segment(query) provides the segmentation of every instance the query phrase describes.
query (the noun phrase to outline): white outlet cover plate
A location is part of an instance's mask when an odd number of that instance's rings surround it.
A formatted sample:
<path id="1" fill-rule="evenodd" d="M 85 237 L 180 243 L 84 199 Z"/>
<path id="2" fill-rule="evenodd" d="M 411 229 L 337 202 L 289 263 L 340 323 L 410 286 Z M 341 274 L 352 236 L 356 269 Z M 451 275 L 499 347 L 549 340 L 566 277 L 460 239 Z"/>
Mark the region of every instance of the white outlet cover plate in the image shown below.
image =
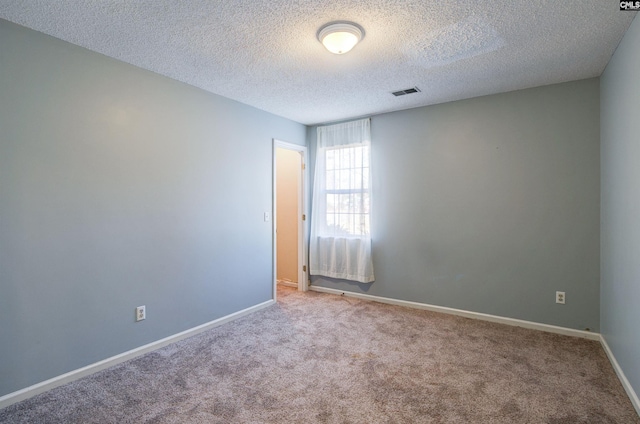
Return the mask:
<path id="1" fill-rule="evenodd" d="M 146 319 L 146 308 L 144 305 L 136 308 L 136 321 L 140 321 Z"/>

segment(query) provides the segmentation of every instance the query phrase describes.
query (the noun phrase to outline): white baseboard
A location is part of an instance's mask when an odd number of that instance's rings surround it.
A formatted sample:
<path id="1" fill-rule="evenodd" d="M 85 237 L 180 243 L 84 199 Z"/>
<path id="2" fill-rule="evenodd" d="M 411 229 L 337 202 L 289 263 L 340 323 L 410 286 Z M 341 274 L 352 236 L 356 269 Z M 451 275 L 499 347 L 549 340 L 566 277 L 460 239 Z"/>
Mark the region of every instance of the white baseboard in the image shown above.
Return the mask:
<path id="1" fill-rule="evenodd" d="M 611 363 L 619 379 L 632 403 L 639 416 L 640 414 L 640 401 L 638 396 L 623 372 L 614 355 L 607 343 L 604 337 L 601 334 L 600 341 L 609 360 Z"/>
<path id="2" fill-rule="evenodd" d="M 294 288 L 298 288 L 298 283 L 293 282 L 288 280 L 277 280 L 277 284 L 281 286 L 291 287 Z"/>
<path id="3" fill-rule="evenodd" d="M 4 408 L 12 404 L 29 398 L 38 394 L 89 375 L 120 363 L 134 358 L 189 337 L 258 311 L 276 303 L 273 299 L 239 311 L 162 339 L 156 341 L 86 366 L 61 375 L 0 397 L 0 409 Z"/>
<path id="4" fill-rule="evenodd" d="M 449 314 L 475 319 L 503 324 L 548 332 L 576 337 L 599 341 L 601 337 L 599 333 L 590 332 L 528 321 L 475 312 L 445 307 L 415 302 L 377 296 L 316 286 L 310 286 L 309 290 L 320 292 L 351 297 L 383 303 Z"/>
<path id="5" fill-rule="evenodd" d="M 571 336 L 600 341 L 619 379 L 638 414 L 640 415 L 640 399 L 629 382 L 603 336 L 595 333 L 504 317 L 415 302 L 382 297 L 310 285 L 309 289 L 313 291 L 345 296 L 395 305 L 444 313 L 470 318 Z M 56 387 L 76 380 L 99 371 L 158 349 L 165 346 L 250 314 L 274 304 L 275 300 L 270 300 L 162 339 L 81 368 L 0 397 L 0 409 Z"/>
<path id="6" fill-rule="evenodd" d="M 595 333 L 528 321 L 468 311 L 445 307 L 370 295 L 316 286 L 310 286 L 310 290 L 319 292 L 345 296 L 383 303 L 456 315 L 468 318 L 493 322 L 570 336 L 600 341 L 606 354 L 638 415 L 640 415 L 640 400 L 621 368 L 603 336 L 599 333 Z"/>

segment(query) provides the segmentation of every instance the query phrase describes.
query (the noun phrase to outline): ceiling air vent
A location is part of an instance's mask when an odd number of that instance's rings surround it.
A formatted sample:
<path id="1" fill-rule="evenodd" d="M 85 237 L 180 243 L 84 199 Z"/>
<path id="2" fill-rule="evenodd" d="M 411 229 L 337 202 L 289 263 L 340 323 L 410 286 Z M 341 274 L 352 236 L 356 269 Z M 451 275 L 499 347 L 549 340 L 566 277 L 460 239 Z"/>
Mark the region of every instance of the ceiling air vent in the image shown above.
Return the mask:
<path id="1" fill-rule="evenodd" d="M 392 93 L 393 95 L 397 97 L 409 94 L 421 92 L 421 90 L 417 87 L 407 89 L 393 92 Z"/>

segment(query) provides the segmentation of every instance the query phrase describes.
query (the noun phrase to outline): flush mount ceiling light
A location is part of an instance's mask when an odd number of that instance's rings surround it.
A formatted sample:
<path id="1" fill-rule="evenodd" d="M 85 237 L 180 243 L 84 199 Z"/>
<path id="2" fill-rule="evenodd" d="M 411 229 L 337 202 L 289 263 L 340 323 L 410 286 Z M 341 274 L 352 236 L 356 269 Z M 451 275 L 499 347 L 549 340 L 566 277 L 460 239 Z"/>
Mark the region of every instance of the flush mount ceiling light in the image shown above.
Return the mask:
<path id="1" fill-rule="evenodd" d="M 360 26 L 352 22 L 341 21 L 328 23 L 319 29 L 317 36 L 318 40 L 332 53 L 337 54 L 344 54 L 351 50 L 364 36 L 364 29 Z"/>

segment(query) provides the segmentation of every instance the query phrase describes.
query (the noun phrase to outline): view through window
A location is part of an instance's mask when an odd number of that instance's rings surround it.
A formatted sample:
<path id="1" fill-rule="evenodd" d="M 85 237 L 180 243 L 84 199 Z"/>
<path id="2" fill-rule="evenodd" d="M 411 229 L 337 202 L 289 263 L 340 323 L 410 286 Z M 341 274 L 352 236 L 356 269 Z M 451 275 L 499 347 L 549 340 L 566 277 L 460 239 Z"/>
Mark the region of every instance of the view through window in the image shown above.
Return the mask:
<path id="1" fill-rule="evenodd" d="M 352 236 L 369 235 L 370 229 L 370 219 L 369 146 L 349 145 L 345 147 L 326 149 L 326 223 L 328 232 L 340 236 Z"/>

